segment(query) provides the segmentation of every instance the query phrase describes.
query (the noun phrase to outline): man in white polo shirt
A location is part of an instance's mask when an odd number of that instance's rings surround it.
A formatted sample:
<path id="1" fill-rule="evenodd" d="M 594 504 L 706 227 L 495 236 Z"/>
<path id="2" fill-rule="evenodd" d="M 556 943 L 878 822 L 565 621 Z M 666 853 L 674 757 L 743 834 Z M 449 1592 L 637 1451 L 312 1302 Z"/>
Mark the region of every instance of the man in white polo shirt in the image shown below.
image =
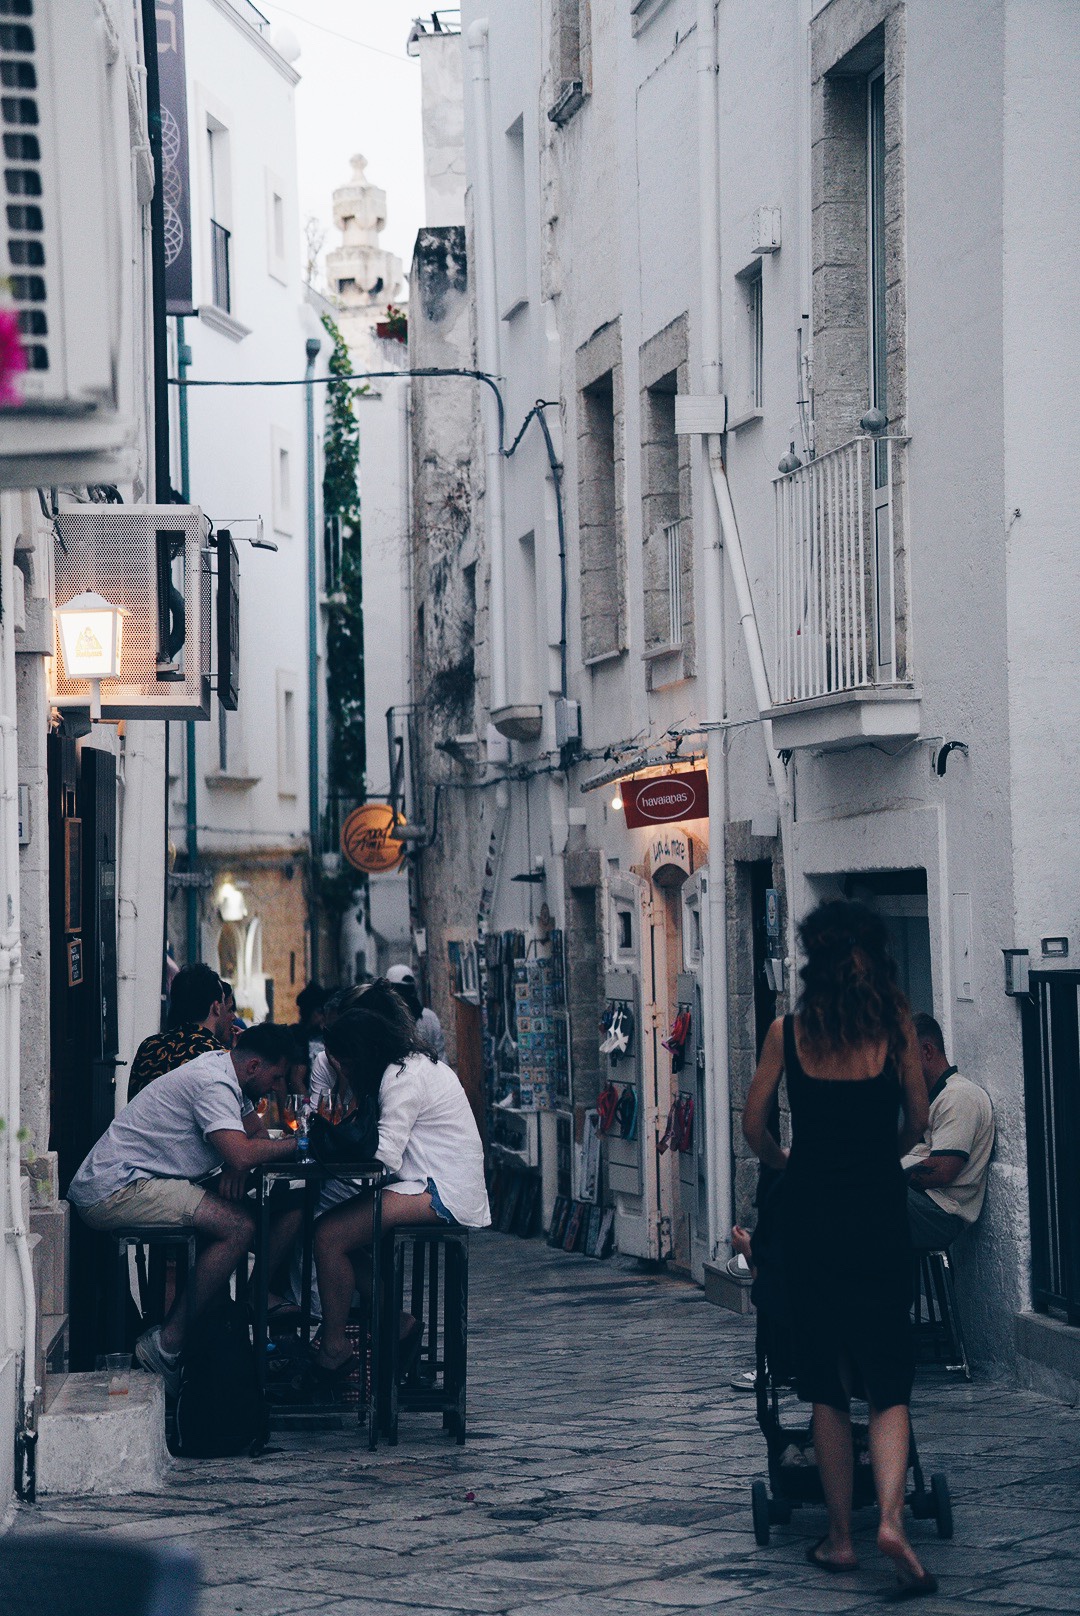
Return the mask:
<path id="1" fill-rule="evenodd" d="M 299 1058 L 292 1030 L 265 1023 L 241 1033 L 234 1049 L 202 1053 L 171 1073 L 167 1082 L 152 1082 L 115 1116 L 68 1186 L 67 1197 L 90 1228 L 106 1231 L 145 1224 L 195 1230 L 200 1243 L 185 1305 L 178 1298 L 165 1322 L 139 1338 L 135 1354 L 146 1369 L 163 1375 L 170 1395 L 179 1389 L 179 1360 L 186 1326 L 225 1285 L 252 1243 L 255 1221 L 249 1209 L 224 1195 L 237 1193 L 237 1176 L 263 1163 L 286 1159 L 296 1153 L 295 1135 L 281 1140 L 249 1136 L 242 1117 L 245 1098 L 253 1103 L 284 1082 Z M 268 1269 L 272 1273 L 298 1232 L 300 1213 L 290 1210 L 272 1224 Z M 233 1170 L 221 1195 L 210 1192 L 203 1181 L 221 1167 Z"/>
<path id="2" fill-rule="evenodd" d="M 941 1027 L 931 1016 L 921 1012 L 913 1017 L 929 1102 L 929 1122 L 924 1138 L 901 1163 L 908 1175 L 908 1215 L 913 1245 L 918 1249 L 943 1249 L 981 1215 L 988 1170 L 994 1142 L 994 1122 L 991 1102 L 984 1089 L 960 1075 L 947 1059 Z"/>

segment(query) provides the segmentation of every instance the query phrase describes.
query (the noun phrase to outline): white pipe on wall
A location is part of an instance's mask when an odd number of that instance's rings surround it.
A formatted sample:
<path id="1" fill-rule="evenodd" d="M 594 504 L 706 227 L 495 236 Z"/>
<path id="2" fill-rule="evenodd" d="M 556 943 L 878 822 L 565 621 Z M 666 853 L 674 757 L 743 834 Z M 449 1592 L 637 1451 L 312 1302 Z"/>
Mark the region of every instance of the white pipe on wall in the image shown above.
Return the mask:
<path id="1" fill-rule="evenodd" d="M 499 375 L 499 333 L 493 212 L 493 182 L 488 48 L 489 24 L 485 17 L 472 22 L 465 35 L 470 65 L 470 87 L 475 133 L 475 176 L 473 184 L 473 231 L 477 288 L 478 367 L 490 375 Z M 506 624 L 503 466 L 500 445 L 500 428 L 497 399 L 489 386 L 481 388 L 485 441 L 485 523 L 489 570 L 490 676 L 489 710 L 497 714 L 507 703 Z"/>
<path id="2" fill-rule="evenodd" d="M 17 727 L 13 714 L 16 710 L 14 627 L 11 611 L 4 611 L 0 633 L 0 863 L 3 911 L 0 915 L 0 1047 L 4 1064 L 2 1099 L 5 1133 L 8 1202 L 7 1237 L 15 1251 L 21 1288 L 21 1372 L 24 1431 L 33 1432 L 35 1421 L 37 1338 L 36 1298 L 23 1207 L 20 1162 L 21 1066 L 20 1039 L 21 955 Z M 9 519 L 0 526 L 0 597 L 7 602 L 13 598 L 14 525 Z"/>
<path id="3" fill-rule="evenodd" d="M 708 1201 L 708 1246 L 711 1259 L 728 1250 L 732 1209 L 732 1164 L 728 1020 L 728 968 L 726 879 L 727 757 L 724 732 L 719 728 L 708 729 L 707 758 L 710 782 L 709 861 L 706 919 L 706 1021 L 711 1079 L 707 1109 L 706 1167 L 710 1191 Z M 721 390 L 720 271 L 718 108 L 718 63 L 714 0 L 698 0 L 696 57 L 700 244 L 700 380 L 703 393 L 717 395 Z M 723 720 L 725 656 L 721 536 L 717 505 L 702 485 L 700 532 L 704 615 L 702 640 L 705 651 L 706 723 L 719 726 Z M 703 438 L 699 483 L 706 484 L 712 449 L 719 453 L 719 438 Z"/>
<path id="4" fill-rule="evenodd" d="M 155 810 L 161 796 L 164 765 L 164 726 L 157 723 L 130 722 L 122 744 L 122 787 L 118 805 L 117 1000 L 119 1064 L 117 1068 L 115 1104 L 118 1111 L 126 1102 L 130 1064 L 141 1039 L 158 1029 L 160 1017 L 160 980 L 144 966 L 160 952 L 163 929 L 163 882 L 161 878 L 161 828 Z"/>

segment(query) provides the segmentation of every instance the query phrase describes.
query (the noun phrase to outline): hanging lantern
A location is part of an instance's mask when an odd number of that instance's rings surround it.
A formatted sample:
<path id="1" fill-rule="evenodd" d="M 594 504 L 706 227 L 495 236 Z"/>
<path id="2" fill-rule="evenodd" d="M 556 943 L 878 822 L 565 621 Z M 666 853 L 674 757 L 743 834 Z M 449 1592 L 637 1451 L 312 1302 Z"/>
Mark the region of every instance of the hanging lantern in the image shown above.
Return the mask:
<path id="1" fill-rule="evenodd" d="M 89 681 L 91 686 L 91 719 L 101 719 L 100 687 L 102 679 L 119 680 L 124 617 L 128 615 L 124 608 L 114 605 L 95 592 L 84 592 L 56 609 L 65 673 L 68 678 Z"/>

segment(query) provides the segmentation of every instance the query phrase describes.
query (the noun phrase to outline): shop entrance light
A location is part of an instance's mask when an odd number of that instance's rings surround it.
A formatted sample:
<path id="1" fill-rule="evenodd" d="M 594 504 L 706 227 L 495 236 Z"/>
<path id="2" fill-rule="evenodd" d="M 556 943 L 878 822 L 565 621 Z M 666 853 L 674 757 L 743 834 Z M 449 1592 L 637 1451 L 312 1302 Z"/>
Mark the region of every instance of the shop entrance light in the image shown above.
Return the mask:
<path id="1" fill-rule="evenodd" d="M 56 613 L 65 674 L 69 679 L 90 681 L 90 716 L 93 721 L 101 718 L 101 681 L 120 679 L 123 620 L 128 614 L 124 608 L 112 604 L 96 592 L 84 592 L 56 609 Z"/>

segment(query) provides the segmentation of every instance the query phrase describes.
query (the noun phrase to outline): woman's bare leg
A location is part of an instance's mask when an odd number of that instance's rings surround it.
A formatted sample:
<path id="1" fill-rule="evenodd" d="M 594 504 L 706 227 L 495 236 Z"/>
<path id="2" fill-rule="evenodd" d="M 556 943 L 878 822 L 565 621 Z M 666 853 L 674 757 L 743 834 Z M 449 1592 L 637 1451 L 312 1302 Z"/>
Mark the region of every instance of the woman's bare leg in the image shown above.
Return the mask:
<path id="1" fill-rule="evenodd" d="M 901 1404 L 879 1411 L 871 1408 L 869 1415 L 869 1444 L 880 1518 L 877 1541 L 880 1549 L 893 1562 L 902 1581 L 919 1580 L 926 1574 L 904 1530 L 903 1515 L 910 1444 L 909 1408 Z"/>
<path id="2" fill-rule="evenodd" d="M 814 1448 L 829 1517 L 829 1534 L 816 1553 L 822 1562 L 853 1567 L 857 1564 L 851 1535 L 853 1472 L 853 1450 L 850 1414 L 828 1405 L 815 1403 L 813 1407 L 813 1434 Z"/>
<path id="3" fill-rule="evenodd" d="M 315 1261 L 323 1313 L 320 1351 L 317 1360 L 323 1368 L 333 1369 L 348 1361 L 351 1352 L 344 1329 L 357 1276 L 351 1254 L 372 1246 L 373 1204 L 371 1197 L 364 1197 L 333 1210 L 320 1219 L 315 1228 Z M 430 1194 L 404 1195 L 387 1189 L 382 1196 L 382 1228 L 384 1233 L 401 1224 L 439 1222 L 438 1214 L 432 1209 Z"/>

